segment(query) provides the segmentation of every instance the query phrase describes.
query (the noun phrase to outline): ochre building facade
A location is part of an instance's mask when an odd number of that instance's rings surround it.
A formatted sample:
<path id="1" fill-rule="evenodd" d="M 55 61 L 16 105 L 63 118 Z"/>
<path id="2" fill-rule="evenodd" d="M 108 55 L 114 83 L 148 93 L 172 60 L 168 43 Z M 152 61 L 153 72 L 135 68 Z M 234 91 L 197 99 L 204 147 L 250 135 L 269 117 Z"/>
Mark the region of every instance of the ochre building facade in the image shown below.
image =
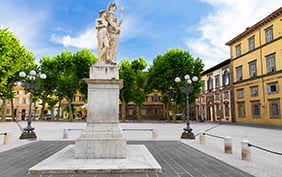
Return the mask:
<path id="1" fill-rule="evenodd" d="M 226 45 L 230 46 L 230 55 L 233 73 L 234 97 L 234 109 L 236 118 L 236 122 L 250 123 L 263 124 L 282 125 L 281 111 L 282 107 L 281 101 L 282 95 L 282 8 L 280 8 L 254 25 L 246 29 L 245 31 L 226 43 Z"/>

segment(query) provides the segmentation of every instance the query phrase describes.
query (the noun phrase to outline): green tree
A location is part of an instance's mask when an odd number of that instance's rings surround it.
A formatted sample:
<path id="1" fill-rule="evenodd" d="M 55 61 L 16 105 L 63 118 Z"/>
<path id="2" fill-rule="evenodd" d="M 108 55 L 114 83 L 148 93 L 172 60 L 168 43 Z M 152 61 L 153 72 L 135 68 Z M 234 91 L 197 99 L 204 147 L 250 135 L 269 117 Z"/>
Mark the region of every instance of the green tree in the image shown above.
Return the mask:
<path id="1" fill-rule="evenodd" d="M 1 107 L 1 117 L 3 121 L 5 117 L 6 101 L 8 99 L 12 100 L 14 96 L 13 97 L 12 91 L 13 93 L 13 87 L 15 84 L 15 82 L 19 80 L 18 73 L 30 67 L 34 64 L 35 57 L 34 56 L 30 51 L 26 50 L 24 46 L 22 46 L 16 36 L 15 36 L 10 32 L 6 29 L 0 29 L 0 85 L 0 97 L 3 101 L 3 103 Z M 12 105 L 12 109 L 13 111 L 13 107 Z"/>
<path id="2" fill-rule="evenodd" d="M 81 50 L 76 52 L 73 56 L 73 60 L 75 67 L 76 65 L 75 75 L 77 75 L 79 80 L 79 89 L 80 93 L 84 95 L 87 99 L 87 84 L 84 80 L 83 82 L 82 79 L 87 78 L 89 78 L 91 64 L 97 61 L 96 56 L 88 49 L 83 49 Z"/>
<path id="3" fill-rule="evenodd" d="M 146 61 L 143 57 L 132 60 L 131 62 L 125 59 L 120 62 L 119 67 L 119 78 L 124 80 L 123 81 L 123 87 L 120 91 L 120 99 L 122 103 L 121 109 L 122 115 L 122 122 L 126 122 L 126 107 L 129 102 L 132 101 L 136 104 L 137 108 L 137 120 L 138 122 L 142 122 L 141 110 L 141 106 L 142 106 L 145 100 L 147 93 L 146 84 L 147 78 L 147 74 L 143 71 L 146 67 L 147 66 Z"/>
<path id="4" fill-rule="evenodd" d="M 39 72 L 43 74 L 43 73 L 46 74 L 47 78 L 43 80 L 41 79 L 39 85 L 40 83 L 40 89 L 36 90 L 35 95 L 37 95 L 42 101 L 42 105 L 41 109 L 40 120 L 43 120 L 45 106 L 47 102 L 50 107 L 48 100 L 50 96 L 53 97 L 56 95 L 56 91 L 58 86 L 58 77 L 59 72 L 57 69 L 57 61 L 54 59 L 52 59 L 48 56 L 44 56 L 40 61 L 40 63 Z M 51 101 L 49 102 L 52 102 L 51 104 L 54 102 Z"/>
<path id="5" fill-rule="evenodd" d="M 172 110 L 174 119 L 175 119 L 175 113 L 177 109 L 180 105 L 185 105 L 185 95 L 180 92 L 179 86 L 184 86 L 186 82 L 182 82 L 178 84 L 174 81 L 176 77 L 184 78 L 185 75 L 188 74 L 191 76 L 196 76 L 201 79 L 201 74 L 203 70 L 204 65 L 200 58 L 193 58 L 189 52 L 179 49 L 170 49 L 164 55 L 159 55 L 154 59 L 153 63 L 148 70 L 149 71 L 148 82 L 150 90 L 155 89 L 161 92 L 163 96 L 161 101 L 164 103 L 166 111 L 166 116 L 167 120 L 170 120 L 169 115 L 169 110 Z M 193 91 L 190 95 L 189 100 L 191 102 L 196 98 L 202 84 L 202 82 L 195 82 L 197 83 L 192 83 L 194 88 Z"/>
<path id="6" fill-rule="evenodd" d="M 142 119 L 141 108 L 145 100 L 148 93 L 147 84 L 147 73 L 143 71 L 146 67 L 147 66 L 146 61 L 143 57 L 132 60 L 131 65 L 132 68 L 134 72 L 134 83 L 132 93 L 132 98 L 137 107 L 137 120 L 138 122 L 142 122 Z"/>
<path id="7" fill-rule="evenodd" d="M 68 103 L 69 116 L 69 120 L 73 122 L 73 110 L 71 104 L 73 98 L 76 92 L 79 91 L 86 94 L 87 93 L 86 88 L 87 88 L 85 83 L 81 81 L 84 78 L 88 78 L 91 64 L 96 61 L 96 59 L 95 55 L 91 53 L 88 49 L 83 49 L 83 50 L 76 52 L 73 56 L 70 51 L 65 50 L 61 54 L 54 57 L 57 63 L 57 69 L 59 73 L 57 77 L 58 78 L 58 82 L 57 89 L 58 95 L 64 95 Z"/>
<path id="8" fill-rule="evenodd" d="M 57 97 L 48 97 L 47 101 L 48 105 L 48 109 L 51 111 L 51 121 L 55 120 L 54 119 L 54 106 L 57 104 L 59 100 L 57 99 L 55 98 Z"/>
<path id="9" fill-rule="evenodd" d="M 63 95 L 66 99 L 68 103 L 69 115 L 69 121 L 73 121 L 72 109 L 71 104 L 73 98 L 79 86 L 78 85 L 78 78 L 75 74 L 75 71 L 76 67 L 73 62 L 72 52 L 65 50 L 59 55 L 57 55 L 53 58 L 56 60 L 57 64 L 57 68 L 59 72 L 58 77 L 57 75 L 58 80 L 57 84 L 57 91 Z"/>
<path id="10" fill-rule="evenodd" d="M 133 98 L 132 91 L 134 87 L 134 83 L 135 77 L 134 71 L 129 60 L 123 59 L 119 64 L 119 78 L 123 80 L 123 87 L 120 91 L 120 99 L 122 103 L 121 108 L 122 118 L 121 122 L 126 122 L 126 107 L 129 102 L 133 100 Z"/>

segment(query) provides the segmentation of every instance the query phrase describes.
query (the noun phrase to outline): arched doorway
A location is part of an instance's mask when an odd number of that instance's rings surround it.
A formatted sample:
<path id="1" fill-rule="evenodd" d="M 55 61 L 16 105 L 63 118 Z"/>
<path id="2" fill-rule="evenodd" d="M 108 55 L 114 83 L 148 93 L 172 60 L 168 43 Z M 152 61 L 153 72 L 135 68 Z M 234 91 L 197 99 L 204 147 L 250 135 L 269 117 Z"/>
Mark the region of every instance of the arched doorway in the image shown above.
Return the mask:
<path id="1" fill-rule="evenodd" d="M 25 120 L 26 112 L 26 110 L 24 109 L 22 109 L 21 120 Z"/>

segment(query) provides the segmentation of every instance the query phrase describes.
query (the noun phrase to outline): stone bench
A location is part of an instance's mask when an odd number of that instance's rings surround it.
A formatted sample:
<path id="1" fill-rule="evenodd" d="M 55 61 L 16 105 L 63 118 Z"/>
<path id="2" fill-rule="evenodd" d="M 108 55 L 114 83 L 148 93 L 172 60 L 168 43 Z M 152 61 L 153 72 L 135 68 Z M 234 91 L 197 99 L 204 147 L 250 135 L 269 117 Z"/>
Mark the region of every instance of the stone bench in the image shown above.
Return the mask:
<path id="1" fill-rule="evenodd" d="M 12 121 L 12 117 L 5 117 L 5 121 Z"/>
<path id="2" fill-rule="evenodd" d="M 157 138 L 158 135 L 157 132 L 156 128 L 126 128 L 121 130 L 126 131 L 151 131 L 152 133 L 152 138 Z M 83 129 L 68 128 L 64 128 L 63 133 L 63 139 L 68 139 L 68 131 L 74 131 L 78 130 L 82 131 Z"/>
<path id="3" fill-rule="evenodd" d="M 64 128 L 63 133 L 63 139 L 68 139 L 68 131 L 75 131 L 80 130 L 81 131 L 84 129 L 79 129 L 71 128 L 73 129 L 69 128 Z"/>
<path id="4" fill-rule="evenodd" d="M 158 135 L 157 132 L 156 128 L 126 128 L 121 130 L 126 131 L 151 131 L 152 133 L 152 138 L 157 138 Z"/>

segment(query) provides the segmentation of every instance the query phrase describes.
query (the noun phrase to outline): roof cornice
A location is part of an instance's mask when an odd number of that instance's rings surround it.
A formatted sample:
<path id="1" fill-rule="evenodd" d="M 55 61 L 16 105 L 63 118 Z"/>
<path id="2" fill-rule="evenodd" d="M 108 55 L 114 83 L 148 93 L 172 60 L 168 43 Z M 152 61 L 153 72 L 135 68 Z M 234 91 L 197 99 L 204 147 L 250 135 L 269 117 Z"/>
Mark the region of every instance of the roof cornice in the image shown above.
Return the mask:
<path id="1" fill-rule="evenodd" d="M 226 43 L 225 45 L 229 45 L 229 46 L 243 38 L 248 35 L 251 34 L 258 29 L 274 19 L 279 18 L 282 14 L 282 7 L 281 7 L 275 11 L 257 23 L 251 27 L 246 28 L 246 30 L 245 31 L 234 38 Z"/>

